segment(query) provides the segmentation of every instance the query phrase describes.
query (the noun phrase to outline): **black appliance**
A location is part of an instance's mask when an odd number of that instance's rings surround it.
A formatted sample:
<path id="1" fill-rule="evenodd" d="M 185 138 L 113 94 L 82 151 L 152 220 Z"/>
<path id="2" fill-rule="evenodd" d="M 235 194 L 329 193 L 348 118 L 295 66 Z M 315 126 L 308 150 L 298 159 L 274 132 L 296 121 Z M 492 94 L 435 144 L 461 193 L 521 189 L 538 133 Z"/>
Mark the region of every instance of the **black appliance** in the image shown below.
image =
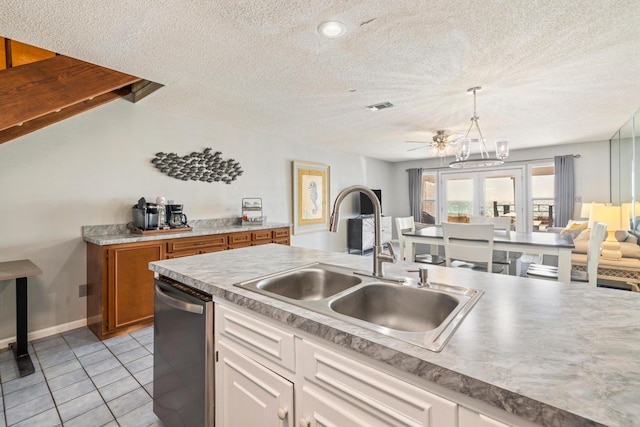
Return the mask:
<path id="1" fill-rule="evenodd" d="M 183 204 L 169 204 L 165 206 L 166 212 L 166 223 L 172 228 L 181 228 L 188 227 L 187 220 L 187 216 L 183 212 Z"/>
<path id="2" fill-rule="evenodd" d="M 180 427 L 193 426 L 214 427 L 214 371 L 213 302 L 210 295 L 165 277 L 161 276 L 155 280 L 154 325 L 153 410 L 166 427 Z"/>
<path id="3" fill-rule="evenodd" d="M 374 214 L 374 206 L 372 202 L 366 194 L 360 192 L 360 215 L 369 215 Z M 382 206 L 381 195 L 381 189 L 374 189 L 372 190 L 378 199 Z"/>

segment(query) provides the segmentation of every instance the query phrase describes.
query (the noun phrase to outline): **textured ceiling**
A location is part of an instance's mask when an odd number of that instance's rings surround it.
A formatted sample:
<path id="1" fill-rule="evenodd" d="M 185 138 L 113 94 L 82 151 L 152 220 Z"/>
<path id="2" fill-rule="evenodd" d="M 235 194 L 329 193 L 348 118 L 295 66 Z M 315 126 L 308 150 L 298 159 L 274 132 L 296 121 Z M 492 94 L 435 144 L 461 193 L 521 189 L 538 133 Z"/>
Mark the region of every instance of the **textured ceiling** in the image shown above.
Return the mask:
<path id="1" fill-rule="evenodd" d="M 509 137 L 512 149 L 608 139 L 640 106 L 640 2 L 636 0 L 420 0 L 188 0 L 82 0 L 1 0 L 0 35 L 166 85 L 143 101 L 145 105 L 290 139 L 303 144 L 314 144 L 391 161 L 409 160 L 430 156 L 429 150 L 406 151 L 417 146 L 405 140 L 430 140 L 435 130 L 442 129 L 465 134 L 473 111 L 473 98 L 466 93 L 468 87 L 482 86 L 477 105 L 482 133 L 490 141 L 498 137 Z M 315 29 L 321 22 L 333 19 L 344 22 L 348 33 L 340 39 L 320 38 Z M 388 101 L 395 107 L 372 113 L 365 106 Z"/>

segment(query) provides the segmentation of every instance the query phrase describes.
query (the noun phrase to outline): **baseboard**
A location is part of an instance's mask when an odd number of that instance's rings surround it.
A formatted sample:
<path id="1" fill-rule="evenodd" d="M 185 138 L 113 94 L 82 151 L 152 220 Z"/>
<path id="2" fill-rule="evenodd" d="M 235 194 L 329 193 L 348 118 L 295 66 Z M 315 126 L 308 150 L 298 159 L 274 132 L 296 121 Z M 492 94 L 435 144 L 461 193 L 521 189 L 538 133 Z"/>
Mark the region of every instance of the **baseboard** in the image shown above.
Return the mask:
<path id="1" fill-rule="evenodd" d="M 87 325 L 87 319 L 81 319 L 75 321 L 36 331 L 30 332 L 28 334 L 28 342 L 53 335 L 60 333 L 66 332 L 74 329 L 82 327 Z M 16 342 L 16 337 L 15 336 L 0 340 L 0 351 L 8 347 L 10 343 Z"/>

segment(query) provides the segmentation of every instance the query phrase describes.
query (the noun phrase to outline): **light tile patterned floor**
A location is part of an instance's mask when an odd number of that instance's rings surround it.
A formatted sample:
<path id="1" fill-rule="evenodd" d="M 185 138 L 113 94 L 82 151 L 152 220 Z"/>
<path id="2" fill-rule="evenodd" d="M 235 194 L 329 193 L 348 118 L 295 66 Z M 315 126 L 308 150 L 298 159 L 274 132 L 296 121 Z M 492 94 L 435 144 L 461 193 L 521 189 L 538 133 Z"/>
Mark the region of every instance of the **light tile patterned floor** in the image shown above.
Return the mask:
<path id="1" fill-rule="evenodd" d="M 0 427 L 15 427 L 35 426 L 39 427 L 68 426 L 88 427 L 109 426 L 134 427 L 163 426 L 152 410 L 153 378 L 153 326 L 104 341 L 99 341 L 87 327 L 48 337 L 29 343 L 29 351 L 36 370 L 34 374 L 20 378 L 12 353 L 8 349 L 0 353 Z"/>

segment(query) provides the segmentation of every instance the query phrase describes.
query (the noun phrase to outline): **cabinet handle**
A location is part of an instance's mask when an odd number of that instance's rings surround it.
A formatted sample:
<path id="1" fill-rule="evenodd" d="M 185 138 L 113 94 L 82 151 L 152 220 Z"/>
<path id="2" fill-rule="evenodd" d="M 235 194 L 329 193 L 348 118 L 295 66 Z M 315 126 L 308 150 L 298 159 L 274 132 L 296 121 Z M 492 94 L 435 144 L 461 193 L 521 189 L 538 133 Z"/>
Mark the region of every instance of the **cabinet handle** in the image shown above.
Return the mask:
<path id="1" fill-rule="evenodd" d="M 288 413 L 288 409 L 286 408 L 279 408 L 277 412 L 279 420 L 285 420 L 287 417 Z"/>
<path id="2" fill-rule="evenodd" d="M 310 421 L 306 418 L 301 418 L 299 421 L 299 426 L 302 427 L 309 427 L 310 425 Z"/>

